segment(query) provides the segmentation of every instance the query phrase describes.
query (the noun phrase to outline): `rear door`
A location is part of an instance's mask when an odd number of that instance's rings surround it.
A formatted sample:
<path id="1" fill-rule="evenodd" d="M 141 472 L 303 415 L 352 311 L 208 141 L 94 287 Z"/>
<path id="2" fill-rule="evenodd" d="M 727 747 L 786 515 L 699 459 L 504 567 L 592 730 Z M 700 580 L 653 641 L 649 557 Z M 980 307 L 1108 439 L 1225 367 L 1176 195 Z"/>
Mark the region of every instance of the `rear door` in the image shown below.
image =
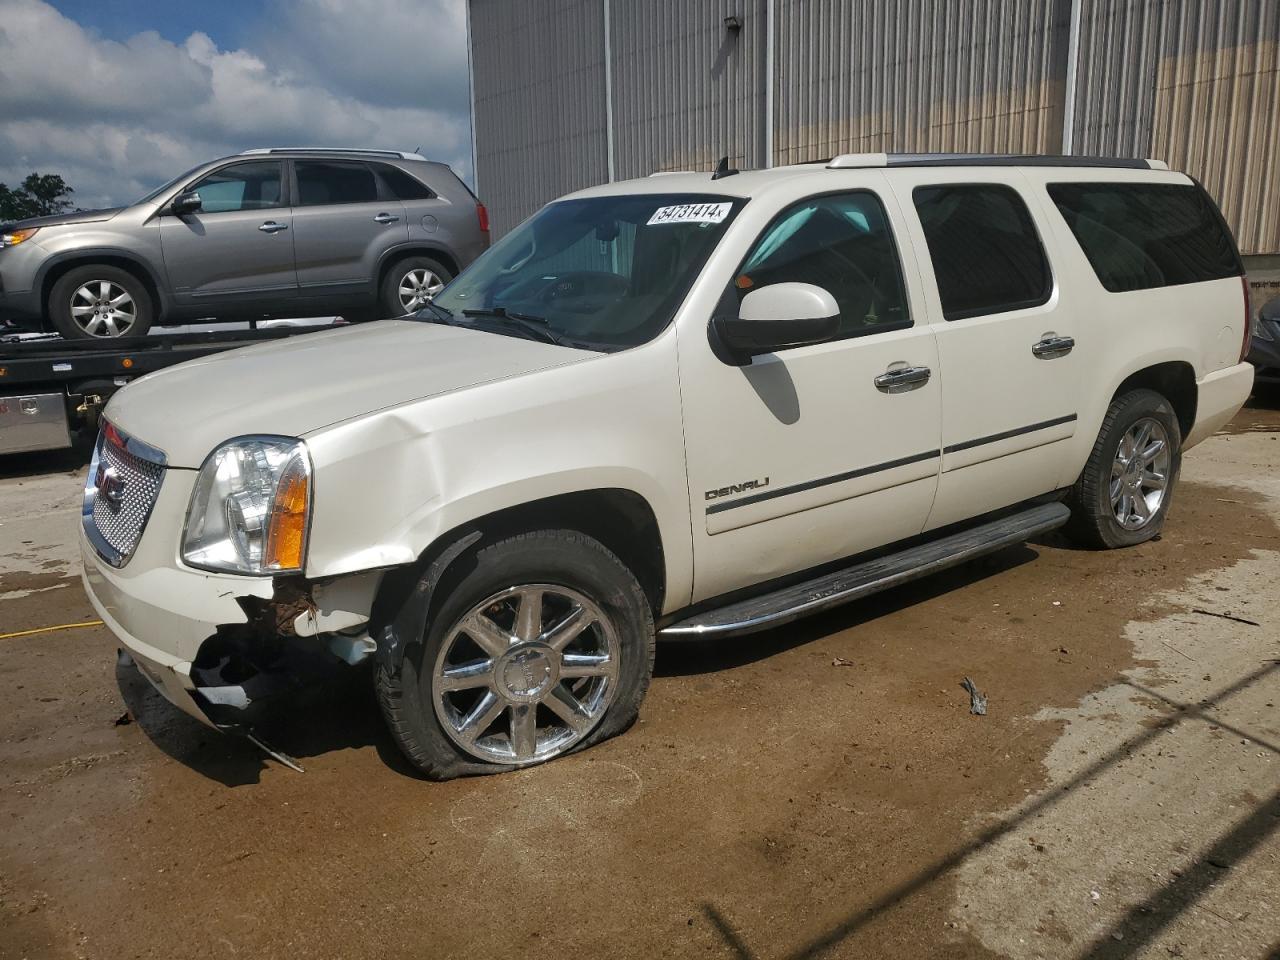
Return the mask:
<path id="1" fill-rule="evenodd" d="M 202 207 L 198 212 L 177 217 L 167 213 L 159 218 L 163 258 L 175 302 L 181 306 L 225 310 L 227 305 L 242 304 L 246 310 L 265 311 L 290 303 L 297 293 L 290 214 L 282 160 L 254 160 L 233 163 L 209 174 L 189 187 L 201 195 Z"/>
<path id="2" fill-rule="evenodd" d="M 375 277 L 381 255 L 408 239 L 404 205 L 385 190 L 368 163 L 351 160 L 292 160 L 295 188 L 293 213 L 299 289 L 302 297 L 373 297 Z"/>
<path id="3" fill-rule="evenodd" d="M 1068 440 L 1076 431 L 1081 373 L 1075 339 L 1082 335 L 1071 297 L 1057 286 L 1044 239 L 1047 235 L 1043 209 L 1017 171 L 970 169 L 941 173 L 936 169 L 896 170 L 892 179 L 902 206 L 915 216 L 910 227 L 926 278 L 926 300 L 935 319 L 942 384 L 942 464 L 937 498 L 927 526 L 931 530 L 1055 490 L 1072 453 Z"/>

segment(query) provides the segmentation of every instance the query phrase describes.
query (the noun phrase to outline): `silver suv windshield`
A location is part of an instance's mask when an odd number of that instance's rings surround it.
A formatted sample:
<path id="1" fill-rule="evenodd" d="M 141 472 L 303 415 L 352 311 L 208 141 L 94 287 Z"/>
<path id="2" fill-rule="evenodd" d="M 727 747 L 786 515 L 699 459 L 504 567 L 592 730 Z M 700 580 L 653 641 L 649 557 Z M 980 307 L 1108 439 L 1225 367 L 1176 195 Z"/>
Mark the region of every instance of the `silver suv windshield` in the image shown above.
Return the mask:
<path id="1" fill-rule="evenodd" d="M 709 194 L 642 194 L 570 200 L 551 203 L 503 238 L 435 298 L 433 308 L 422 312 L 422 319 L 439 319 L 591 349 L 618 350 L 647 342 L 667 327 L 692 282 L 746 200 Z"/>
<path id="2" fill-rule="evenodd" d="M 158 187 L 142 197 L 134 201 L 133 206 L 151 202 L 156 199 L 162 194 L 194 174 L 204 166 L 204 164 L 192 168 Z"/>

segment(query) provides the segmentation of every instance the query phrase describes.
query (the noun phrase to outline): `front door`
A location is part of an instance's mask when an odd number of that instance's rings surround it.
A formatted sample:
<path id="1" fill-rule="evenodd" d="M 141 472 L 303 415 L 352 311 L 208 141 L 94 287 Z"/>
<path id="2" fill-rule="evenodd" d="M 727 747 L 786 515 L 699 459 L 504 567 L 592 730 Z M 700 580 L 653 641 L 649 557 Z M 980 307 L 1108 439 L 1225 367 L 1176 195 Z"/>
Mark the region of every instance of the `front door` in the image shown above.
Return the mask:
<path id="1" fill-rule="evenodd" d="M 952 170 L 942 177 L 937 169 L 897 171 L 894 183 L 901 206 L 915 213 L 911 225 L 917 249 L 930 255 L 921 258 L 929 307 L 935 318 L 943 383 L 942 466 L 937 500 L 927 527 L 935 529 L 1053 491 L 1070 468 L 1071 438 L 1076 431 L 1081 371 L 1074 338 L 1081 335 L 1068 291 L 1058 290 L 1046 248 L 1043 207 L 1020 177 L 1010 171 L 966 169 L 961 180 Z"/>
<path id="2" fill-rule="evenodd" d="M 201 196 L 201 210 L 178 217 L 167 213 L 159 218 L 164 261 L 175 302 L 184 308 L 207 308 L 213 313 L 238 304 L 257 313 L 288 304 L 297 293 L 291 215 L 283 189 L 283 163 L 278 160 L 257 160 L 234 163 L 211 173 L 191 187 Z"/>
<path id="3" fill-rule="evenodd" d="M 302 298 L 373 298 L 376 275 L 382 255 L 409 238 L 403 202 L 385 195 L 369 164 L 355 160 L 293 160 L 297 193 L 293 211 L 299 284 Z"/>
<path id="4" fill-rule="evenodd" d="M 934 335 L 915 292 L 910 293 L 894 237 L 901 234 L 900 217 L 880 178 L 863 173 L 861 183 L 873 178 L 877 188 L 814 196 L 787 206 L 766 226 L 734 276 L 724 301 L 734 307 L 743 295 L 774 283 L 794 281 L 816 284 L 832 294 L 840 307 L 841 329 L 832 341 L 755 358 L 748 367 L 731 366 L 716 358 L 705 337 L 681 337 L 680 360 L 687 463 L 694 528 L 695 602 L 921 533 L 935 495 L 939 462 L 941 388 Z"/>

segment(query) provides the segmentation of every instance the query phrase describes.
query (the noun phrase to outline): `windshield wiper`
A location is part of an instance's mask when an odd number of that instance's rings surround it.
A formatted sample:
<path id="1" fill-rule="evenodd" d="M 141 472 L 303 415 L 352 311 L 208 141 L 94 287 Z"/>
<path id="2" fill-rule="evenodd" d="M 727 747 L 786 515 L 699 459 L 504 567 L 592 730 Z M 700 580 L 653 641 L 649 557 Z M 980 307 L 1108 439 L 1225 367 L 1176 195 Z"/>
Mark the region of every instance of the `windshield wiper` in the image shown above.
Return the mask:
<path id="1" fill-rule="evenodd" d="M 414 312 L 413 316 L 418 318 L 446 324 L 451 324 L 454 320 L 454 314 L 446 308 L 436 304 L 432 301 L 427 301 L 422 308 Z M 435 319 L 421 316 L 425 310 L 431 310 L 435 315 Z"/>
<path id="2" fill-rule="evenodd" d="M 467 317 L 492 319 L 505 322 L 514 326 L 533 339 L 557 345 L 568 345 L 563 338 L 550 330 L 546 318 L 538 316 L 511 311 L 500 305 L 490 308 L 477 308 L 465 309 L 461 312 Z"/>

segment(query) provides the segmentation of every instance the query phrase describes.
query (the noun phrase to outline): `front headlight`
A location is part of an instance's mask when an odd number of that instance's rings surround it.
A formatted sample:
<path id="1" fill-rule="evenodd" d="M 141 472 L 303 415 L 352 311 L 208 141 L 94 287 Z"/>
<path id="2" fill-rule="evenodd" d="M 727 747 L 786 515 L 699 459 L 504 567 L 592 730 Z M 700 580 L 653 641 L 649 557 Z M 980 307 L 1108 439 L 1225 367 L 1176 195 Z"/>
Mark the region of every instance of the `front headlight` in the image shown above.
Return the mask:
<path id="1" fill-rule="evenodd" d="M 292 438 L 254 435 L 226 442 L 208 457 L 197 476 L 184 531 L 182 557 L 189 565 L 207 570 L 257 575 L 302 571 L 304 564 L 311 500 L 311 465 L 304 442 Z"/>
<path id="2" fill-rule="evenodd" d="M 26 228 L 0 234 L 0 246 L 5 248 L 15 246 L 28 240 L 38 232 L 39 228 Z"/>

